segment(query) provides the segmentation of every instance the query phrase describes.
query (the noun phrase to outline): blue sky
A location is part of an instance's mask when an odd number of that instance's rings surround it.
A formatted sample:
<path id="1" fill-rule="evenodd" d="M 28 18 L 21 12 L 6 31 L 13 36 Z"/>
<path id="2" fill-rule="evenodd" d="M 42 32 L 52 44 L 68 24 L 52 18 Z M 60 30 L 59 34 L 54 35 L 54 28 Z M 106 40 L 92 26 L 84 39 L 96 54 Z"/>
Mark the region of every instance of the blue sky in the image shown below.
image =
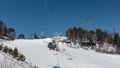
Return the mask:
<path id="1" fill-rule="evenodd" d="M 118 31 L 120 34 L 120 0 L 46 0 L 47 4 L 48 16 L 49 14 L 50 20 L 50 24 L 48 21 L 48 17 L 46 13 L 46 9 L 45 7 L 44 0 L 0 0 L 0 20 L 2 20 L 7 26 L 15 28 L 16 32 L 17 35 L 21 33 L 25 34 L 26 37 L 28 37 L 33 33 L 37 33 L 39 36 L 42 29 L 44 30 L 44 34 L 48 36 L 49 36 L 56 32 L 62 33 L 64 35 L 66 31 L 68 28 L 76 26 L 77 27 L 81 27 L 85 29 L 93 29 L 100 28 L 107 31 L 112 32 L 114 27 L 117 33 Z M 92 26 L 90 27 L 87 20 L 86 19 L 91 15 L 90 19 L 91 19 Z M 105 7 L 101 9 L 100 7 L 103 5 L 105 5 Z M 107 2 L 109 3 L 106 3 Z"/>

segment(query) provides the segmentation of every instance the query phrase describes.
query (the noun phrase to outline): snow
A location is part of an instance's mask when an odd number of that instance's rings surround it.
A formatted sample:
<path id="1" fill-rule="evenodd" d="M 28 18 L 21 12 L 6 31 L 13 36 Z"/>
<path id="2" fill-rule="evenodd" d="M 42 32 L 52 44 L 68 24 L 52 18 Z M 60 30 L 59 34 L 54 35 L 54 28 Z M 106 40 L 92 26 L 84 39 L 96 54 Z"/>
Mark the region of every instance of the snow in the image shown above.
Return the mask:
<path id="1" fill-rule="evenodd" d="M 20 40 L 10 41 L 0 40 L 0 44 L 1 43 L 8 46 L 13 48 L 17 47 L 19 52 L 26 56 L 26 61 L 31 63 L 39 67 L 40 68 L 54 68 L 55 66 L 59 66 L 61 68 L 120 68 L 120 55 L 115 55 L 100 53 L 90 50 L 84 50 L 80 48 L 78 49 L 67 47 L 66 44 L 62 44 L 64 43 L 59 42 L 59 46 L 61 50 L 60 52 L 52 51 L 54 50 L 49 50 L 47 47 L 48 43 L 52 40 L 49 38 L 45 39 L 41 39 L 33 40 L 35 39 L 31 40 L 27 39 L 27 40 L 22 39 Z M 0 56 L 1 58 L 1 53 Z"/>

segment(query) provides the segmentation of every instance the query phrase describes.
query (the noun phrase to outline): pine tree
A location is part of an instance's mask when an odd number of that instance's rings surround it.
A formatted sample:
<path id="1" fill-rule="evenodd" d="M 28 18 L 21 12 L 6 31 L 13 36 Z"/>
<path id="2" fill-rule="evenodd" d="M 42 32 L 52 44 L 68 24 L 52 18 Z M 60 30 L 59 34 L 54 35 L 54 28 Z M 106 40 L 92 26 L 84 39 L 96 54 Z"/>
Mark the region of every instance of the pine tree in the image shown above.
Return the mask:
<path id="1" fill-rule="evenodd" d="M 0 21 L 0 38 L 2 38 L 4 33 L 3 23 L 4 22 Z"/>
<path id="2" fill-rule="evenodd" d="M 114 43 L 112 44 L 117 45 L 119 39 L 119 35 L 120 34 L 116 33 L 114 35 Z"/>
<path id="3" fill-rule="evenodd" d="M 38 39 L 38 35 L 37 37 L 36 33 L 34 33 L 34 39 Z"/>
<path id="4" fill-rule="evenodd" d="M 13 57 L 16 58 L 18 57 L 19 53 L 18 54 L 18 49 L 16 48 L 15 47 L 12 53 Z"/>
<path id="5" fill-rule="evenodd" d="M 8 47 L 6 45 L 3 49 L 3 52 L 7 53 L 8 51 Z"/>
<path id="6" fill-rule="evenodd" d="M 120 54 L 120 36 L 117 43 L 117 53 Z"/>
<path id="7" fill-rule="evenodd" d="M 24 34 L 19 34 L 18 39 L 25 39 L 25 38 Z"/>
<path id="8" fill-rule="evenodd" d="M 1 43 L 0 48 L 1 51 L 3 49 L 3 45 Z"/>

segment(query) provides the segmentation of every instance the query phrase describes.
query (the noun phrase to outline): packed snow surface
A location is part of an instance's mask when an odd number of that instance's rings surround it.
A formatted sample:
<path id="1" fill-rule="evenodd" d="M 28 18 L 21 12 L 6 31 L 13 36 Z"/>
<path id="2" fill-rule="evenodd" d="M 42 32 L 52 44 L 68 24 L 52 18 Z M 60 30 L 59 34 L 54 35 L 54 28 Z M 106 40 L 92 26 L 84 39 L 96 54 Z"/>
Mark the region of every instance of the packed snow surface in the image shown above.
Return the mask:
<path id="1" fill-rule="evenodd" d="M 120 68 L 120 56 L 118 55 L 112 55 L 108 54 L 100 53 L 90 50 L 84 50 L 80 48 L 78 49 L 71 48 L 67 46 L 61 42 L 59 42 L 60 52 L 57 52 L 53 50 L 49 50 L 47 46 L 48 44 L 51 40 L 50 38 L 46 38 L 48 39 L 43 39 L 31 40 L 27 39 L 29 40 L 16 40 L 12 41 L 0 40 L 0 44 L 1 43 L 10 47 L 13 48 L 17 47 L 20 53 L 21 53 L 26 56 L 26 61 L 31 63 L 34 64 L 40 68 L 54 68 L 58 66 L 58 67 L 63 68 Z M 1 57 L 1 53 L 0 55 Z"/>

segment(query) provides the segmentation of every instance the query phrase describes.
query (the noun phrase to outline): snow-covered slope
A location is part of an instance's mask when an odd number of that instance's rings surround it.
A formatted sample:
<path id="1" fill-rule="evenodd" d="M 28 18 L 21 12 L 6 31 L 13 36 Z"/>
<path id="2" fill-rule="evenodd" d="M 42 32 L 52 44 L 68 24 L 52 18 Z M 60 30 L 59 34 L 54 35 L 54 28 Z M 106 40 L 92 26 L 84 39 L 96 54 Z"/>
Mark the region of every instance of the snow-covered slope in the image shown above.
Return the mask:
<path id="1" fill-rule="evenodd" d="M 54 50 L 50 50 L 47 48 L 47 44 L 52 40 L 49 38 L 45 39 L 31 40 L 23 40 L 7 41 L 1 40 L 0 43 L 2 43 L 8 46 L 13 48 L 16 47 L 17 47 L 20 52 L 21 53 L 26 56 L 26 61 L 36 65 L 40 68 L 52 68 L 56 66 L 60 66 L 60 68 L 120 68 L 120 56 L 118 55 L 114 55 L 99 53 L 89 50 L 77 49 L 70 48 L 65 45 L 67 44 L 62 44 L 61 42 L 59 43 L 61 50 L 60 52 L 52 51 Z"/>
<path id="2" fill-rule="evenodd" d="M 1 51 L 0 52 L 0 68 L 34 68 L 34 66 L 28 63 L 20 61 L 18 61 L 12 58 L 12 56 L 10 56 L 10 55 L 5 53 Z"/>

